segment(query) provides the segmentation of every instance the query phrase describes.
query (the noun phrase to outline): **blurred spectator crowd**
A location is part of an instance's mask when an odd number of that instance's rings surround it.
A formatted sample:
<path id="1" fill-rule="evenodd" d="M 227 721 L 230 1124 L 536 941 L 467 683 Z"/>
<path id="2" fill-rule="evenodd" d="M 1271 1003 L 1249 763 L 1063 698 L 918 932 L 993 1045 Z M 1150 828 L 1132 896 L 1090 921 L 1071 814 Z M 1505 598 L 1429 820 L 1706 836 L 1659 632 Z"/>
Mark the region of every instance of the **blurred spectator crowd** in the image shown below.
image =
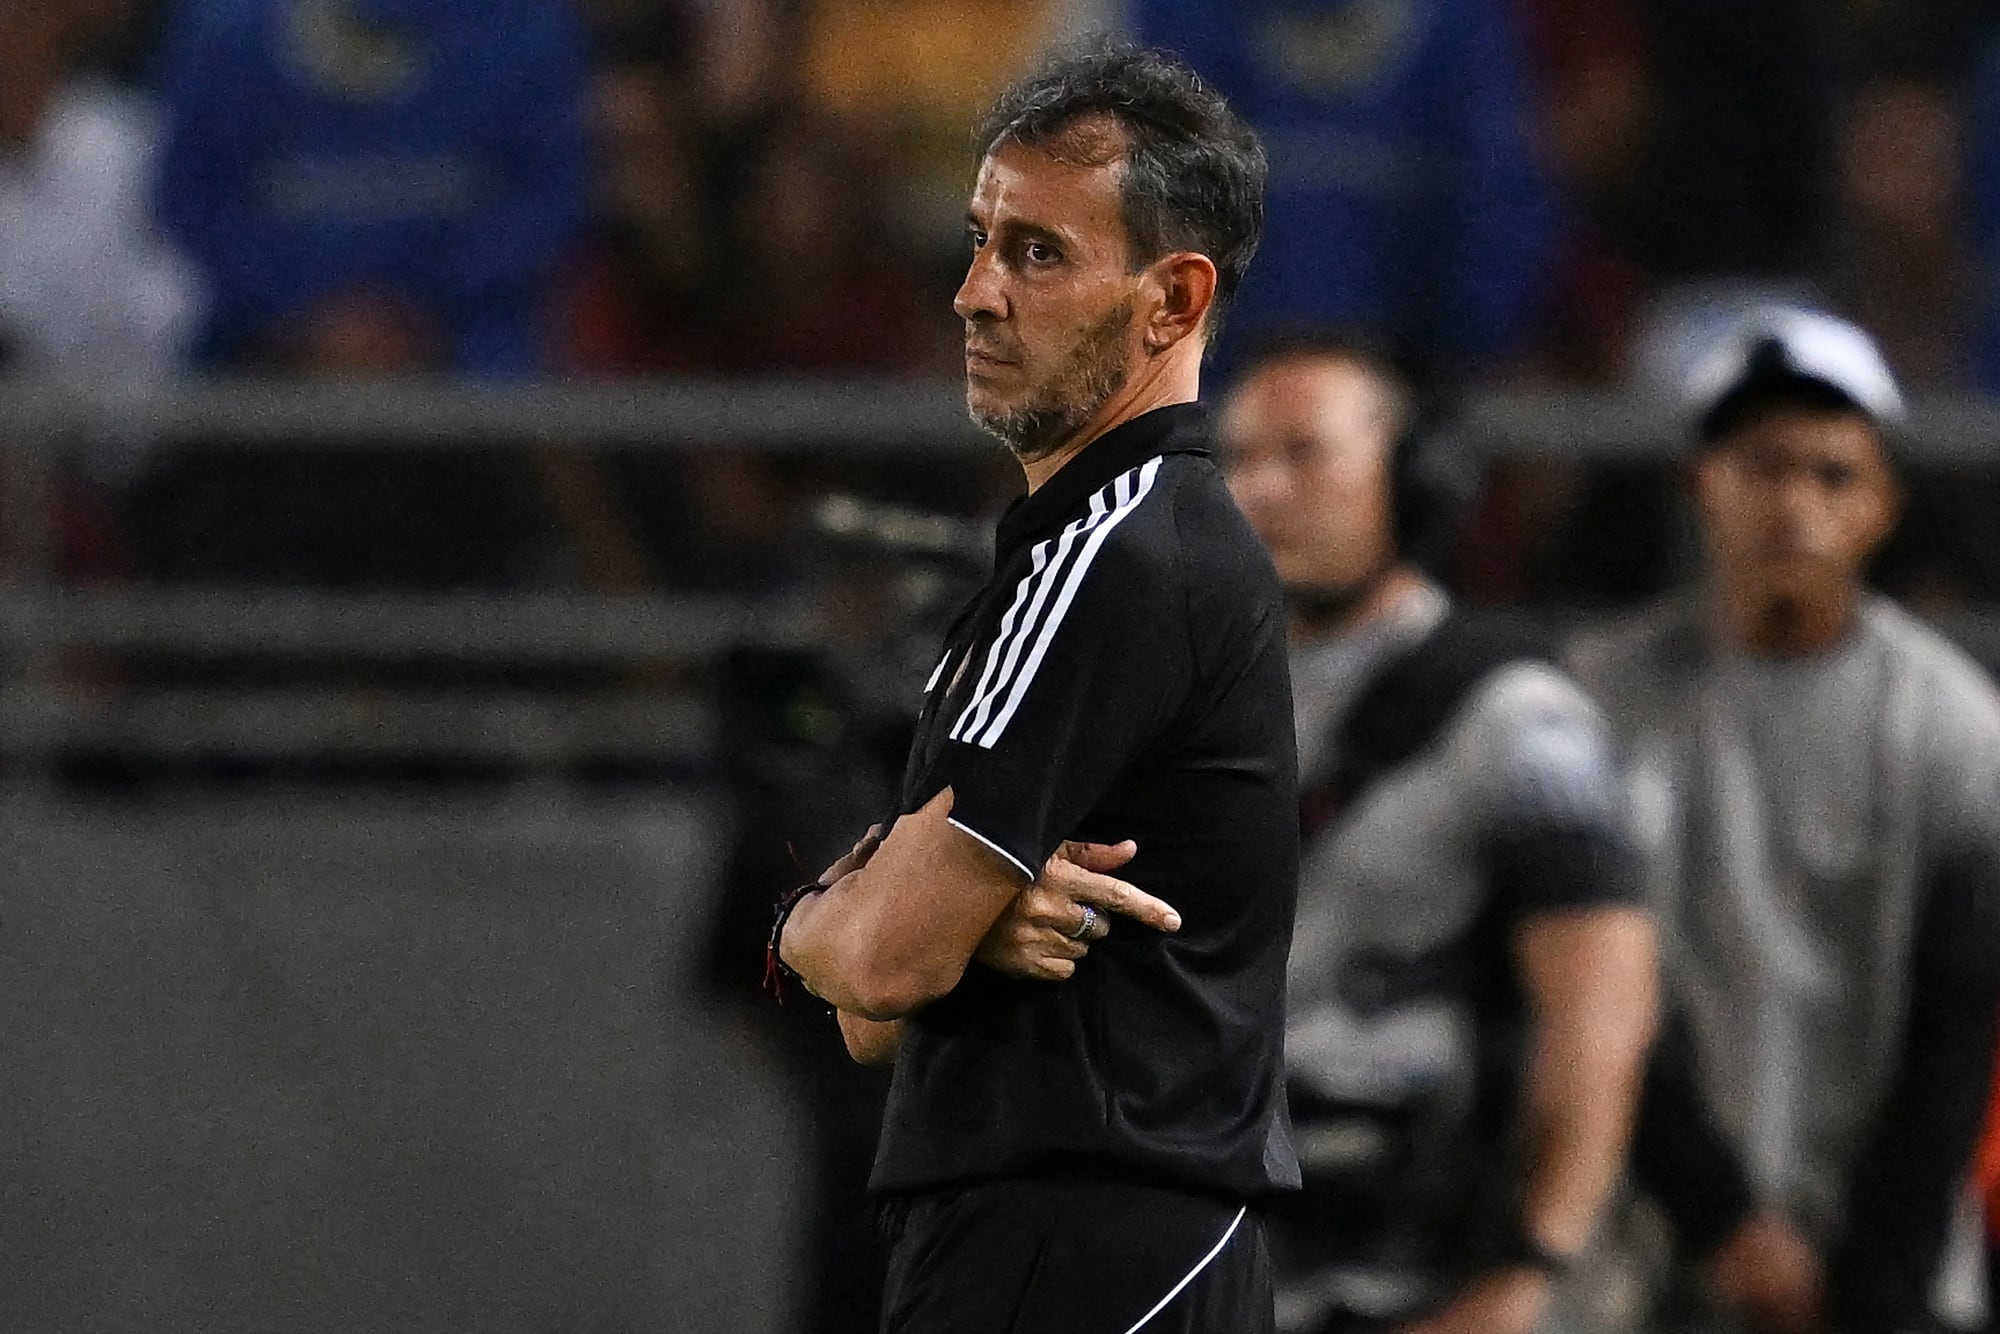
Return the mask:
<path id="1" fill-rule="evenodd" d="M 956 264 L 970 122 L 991 91 L 1054 38 L 1100 25 L 1181 50 L 1260 123 L 1275 161 L 1271 232 L 1242 318 L 1353 323 L 1402 333 L 1457 372 L 1578 384 L 1621 377 L 1669 322 L 1735 288 L 1810 294 L 1878 331 L 1903 379 L 1922 387 L 2000 386 L 2000 318 L 1986 276 L 2000 257 L 2000 18 L 1977 0 L 1777 0 L 1747 8 L 1720 0 L 1130 0 L 1004 0 L 12 0 L 1 13 L 0 139 L 6 141 L 0 339 L 11 361 L 616 375 L 668 372 L 934 372 L 953 368 L 954 330 L 944 311 Z"/>
<path id="2" fill-rule="evenodd" d="M 1274 159 L 1267 240 L 1218 363 L 1274 325 L 1358 326 L 1399 337 L 1451 382 L 1566 387 L 1670 381 L 1687 338 L 1749 304 L 1777 297 L 1825 305 L 1876 331 L 1901 378 L 1916 391 L 2000 391 L 2000 10 L 1966 0 L 1013 0 L 9 0 L 0 6 L 0 366 L 134 385 L 184 369 L 354 376 L 951 375 L 970 126 L 991 92 L 1054 40 L 1102 28 L 1178 49 L 1259 123 Z M 333 464 L 212 449 L 145 472 L 103 448 L 63 497 L 68 574 L 450 583 L 533 580 L 558 567 L 603 585 L 762 586 L 781 574 L 759 555 L 822 481 L 810 468 L 719 452 L 649 460 L 432 463 L 386 448 Z M 1678 539 L 1661 470 L 1539 464 L 1496 469 L 1467 525 L 1458 575 L 1470 594 L 1491 601 L 1624 602 L 1665 586 Z M 1912 523 L 1885 563 L 1897 591 L 1945 602 L 2000 593 L 2000 565 L 1964 532 L 1983 529 L 2000 481 L 1976 472 L 1941 486 L 1919 475 Z M 903 500 L 976 508 L 981 486 L 903 478 Z M 494 546 L 494 525 L 559 535 Z M 317 495 L 316 521 L 293 513 L 299 492 Z"/>

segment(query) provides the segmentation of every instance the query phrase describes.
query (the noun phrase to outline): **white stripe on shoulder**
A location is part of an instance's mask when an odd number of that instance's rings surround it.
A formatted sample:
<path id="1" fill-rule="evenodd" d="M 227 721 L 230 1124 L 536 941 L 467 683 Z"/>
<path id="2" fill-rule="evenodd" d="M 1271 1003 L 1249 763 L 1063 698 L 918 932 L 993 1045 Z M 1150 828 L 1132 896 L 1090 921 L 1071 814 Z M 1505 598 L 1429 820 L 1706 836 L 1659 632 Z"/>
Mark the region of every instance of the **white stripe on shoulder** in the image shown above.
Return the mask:
<path id="1" fill-rule="evenodd" d="M 1155 458 L 1136 469 L 1120 476 L 1113 484 L 1118 504 L 1091 533 L 1088 541 L 1070 569 L 1055 604 L 1044 619 L 1028 657 L 1012 681 L 1005 704 L 984 731 L 975 731 L 974 744 L 990 750 L 1002 735 L 1021 704 L 1050 645 L 1091 566 L 1112 532 L 1139 507 L 1151 490 L 1159 472 L 1161 459 Z"/>
<path id="2" fill-rule="evenodd" d="M 1032 548 L 1030 572 L 1018 583 L 1015 597 L 1003 617 L 968 705 L 956 721 L 949 735 L 951 739 L 958 740 L 999 672 L 1009 642 L 1021 621 L 1022 613 L 1036 593 L 1038 581 L 1049 563 L 1053 543 L 1045 541 Z"/>
<path id="3" fill-rule="evenodd" d="M 1214 1247 L 1150 1310 L 1123 1334 L 1136 1334 L 1157 1315 L 1207 1267 L 1222 1251 L 1239 1227 L 1247 1213 L 1247 1204 L 1240 1210 Z"/>
<path id="4" fill-rule="evenodd" d="M 1071 554 L 1081 538 L 1106 519 L 1112 508 L 1106 487 L 1091 497 L 1087 514 L 1067 525 L 1058 538 L 1037 543 L 1031 554 L 1031 569 L 1018 586 L 1016 596 L 1003 620 L 971 698 L 949 734 L 952 740 L 963 741 L 986 724 L 995 700 L 1018 667 L 1025 644 L 1030 642 Z"/>
<path id="5" fill-rule="evenodd" d="M 951 656 L 948 649 L 945 654 L 941 657 L 923 687 L 922 692 L 927 697 L 936 687 Z"/>

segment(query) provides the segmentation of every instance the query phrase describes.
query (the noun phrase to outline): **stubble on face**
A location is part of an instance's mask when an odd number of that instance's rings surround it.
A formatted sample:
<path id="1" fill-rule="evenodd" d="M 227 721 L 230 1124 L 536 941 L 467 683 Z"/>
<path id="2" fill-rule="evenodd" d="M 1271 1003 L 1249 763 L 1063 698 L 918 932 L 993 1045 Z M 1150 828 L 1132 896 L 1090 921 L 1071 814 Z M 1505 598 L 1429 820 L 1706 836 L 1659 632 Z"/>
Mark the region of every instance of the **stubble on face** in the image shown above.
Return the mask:
<path id="1" fill-rule="evenodd" d="M 968 392 L 968 409 L 976 424 L 1001 440 L 1021 462 L 1032 462 L 1049 456 L 1071 438 L 1127 383 L 1131 369 L 1124 344 L 1137 306 L 1129 296 L 1079 337 L 1046 380 L 1017 405 L 1002 409 L 984 408 Z"/>

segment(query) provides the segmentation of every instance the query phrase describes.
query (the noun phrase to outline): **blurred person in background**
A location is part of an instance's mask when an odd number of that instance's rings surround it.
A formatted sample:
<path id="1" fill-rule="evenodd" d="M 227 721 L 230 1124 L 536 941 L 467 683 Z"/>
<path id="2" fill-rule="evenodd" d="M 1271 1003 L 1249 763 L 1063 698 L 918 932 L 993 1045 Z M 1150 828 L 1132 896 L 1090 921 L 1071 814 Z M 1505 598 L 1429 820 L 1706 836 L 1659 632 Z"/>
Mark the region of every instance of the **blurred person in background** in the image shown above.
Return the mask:
<path id="1" fill-rule="evenodd" d="M 1988 191 L 1986 183 L 1968 179 L 1967 141 L 1990 136 L 1991 129 L 1966 123 L 1963 71 L 1978 43 L 1952 53 L 1931 49 L 1928 33 L 1884 33 L 1847 94 L 1838 124 L 1839 175 L 1831 230 L 1820 261 L 1822 282 L 1835 307 L 1875 334 L 1889 363 L 1907 387 L 1935 393 L 1962 392 L 1976 381 L 1978 330 L 1985 302 L 1970 222 L 1979 214 L 1966 205 Z M 1991 458 L 1972 457 L 1928 464 L 1914 460 L 1904 473 L 1909 499 L 1906 516 L 1873 572 L 1878 584 L 1927 613 L 2000 594 L 2000 551 L 1990 539 L 2000 515 L 2000 472 Z"/>
<path id="2" fill-rule="evenodd" d="M 116 19 L 116 9 L 41 0 L 0 0 L 0 364 L 14 370 L 116 378 L 162 374 L 180 367 L 203 309 L 200 275 L 154 228 L 148 197 L 158 148 L 156 119 L 145 101 L 100 79 L 77 76 L 74 63 L 100 27 Z"/>
<path id="3" fill-rule="evenodd" d="M 95 581 L 117 574 L 125 560 L 115 518 L 114 487 L 128 479 L 138 443 L 116 425 L 118 396 L 137 392 L 183 367 L 201 319 L 204 295 L 199 272 L 155 228 L 148 199 L 158 141 L 154 115 L 145 100 L 79 70 L 81 56 L 97 36 L 120 19 L 120 6 L 39 0 L 0 0 L 0 372 L 55 377 L 107 399 L 105 429 L 93 433 L 82 469 L 65 478 L 56 498 L 57 569 L 72 578 Z"/>
<path id="4" fill-rule="evenodd" d="M 1851 79 L 1834 123 L 1835 174 L 1829 233 L 1815 267 L 1831 305 L 1872 333 L 1901 382 L 1916 390 L 1951 390 L 1968 382 L 1971 325 L 1978 292 L 1965 223 L 1964 112 L 1956 79 L 1921 52 L 1885 39 L 1866 68 Z"/>
<path id="5" fill-rule="evenodd" d="M 167 135 L 156 196 L 162 221 L 205 269 L 214 295 L 205 338 L 210 359 L 222 365 L 365 373 L 449 370 L 482 375 L 522 375 L 542 368 L 555 269 L 570 253 L 585 206 L 584 49 L 573 6 L 541 0 L 184 0 L 167 39 L 159 82 Z"/>
<path id="6" fill-rule="evenodd" d="M 1525 354 L 1540 321 L 1556 258 L 1560 208 L 1531 123 L 1536 112 L 1519 30 L 1507 0 L 1130 0 L 1132 25 L 1141 40 L 1178 50 L 1237 104 L 1270 142 L 1273 168 L 1266 240 L 1234 325 L 1243 338 L 1282 324 L 1352 325 L 1393 331 L 1443 364 L 1492 371 Z"/>
<path id="7" fill-rule="evenodd" d="M 1637 151 L 1653 113 L 1648 46 L 1637 0 L 1516 0 L 1512 6 L 1533 75 L 1536 137 L 1570 205 L 1551 270 L 1546 318 L 1534 351 L 1533 374 L 1563 384 L 1613 382 L 1625 373 L 1630 340 L 1646 295 L 1645 275 L 1624 248 L 1621 228 L 1640 163 Z M 1626 599 L 1665 587 L 1657 570 L 1665 492 L 1649 463 L 1549 456 L 1494 459 L 1478 505 L 1467 517 L 1450 570 L 1456 587 L 1471 599 L 1486 603 Z"/>
<path id="8" fill-rule="evenodd" d="M 589 78 L 590 200 L 588 228 L 563 276 L 555 364 L 565 374 L 600 377 L 700 372 L 716 368 L 720 350 L 722 221 L 708 163 L 714 131 L 701 90 L 707 30 L 685 7 L 667 3 L 646 6 L 644 16 L 601 3 L 593 6 L 595 59 Z"/>
<path id="9" fill-rule="evenodd" d="M 1533 135 L 1570 206 L 1552 269 L 1553 292 L 1538 357 L 1543 372 L 1565 382 L 1599 382 L 1619 376 L 1643 291 L 1643 273 L 1616 245 L 1615 227 L 1639 166 L 1635 150 L 1652 111 L 1645 33 L 1633 0 L 1514 0 L 1512 11 L 1521 34 L 1533 91 Z"/>
<path id="10" fill-rule="evenodd" d="M 928 257 L 910 244 L 888 108 L 827 109 L 807 56 L 814 11 L 756 0 L 702 6 L 594 0 L 589 9 L 600 58 L 591 78 L 597 167 L 592 228 L 563 285 L 559 363 L 566 372 L 591 376 L 699 373 L 798 375 L 913 374 L 955 366 L 957 333 L 942 304 L 927 310 Z M 646 583 L 761 593 L 800 582 L 797 544 L 782 539 L 798 521 L 799 470 L 762 452 L 737 449 L 660 453 L 637 451 L 564 462 L 562 492 L 597 551 L 590 564 L 614 587 Z"/>
<path id="11" fill-rule="evenodd" d="M 597 57 L 590 75 L 591 213 L 589 227 L 563 273 L 552 361 L 564 375 L 592 378 L 712 373 L 743 369 L 736 329 L 748 304 L 734 282 L 742 267 L 733 221 L 739 158 L 749 154 L 780 93 L 779 42 L 769 6 L 756 2 L 717 9 L 649 0 L 594 0 L 587 6 Z M 626 592 L 659 585 L 756 593 L 796 583 L 797 561 L 781 537 L 797 509 L 770 457 L 754 451 L 717 449 L 691 452 L 626 451 L 552 459 L 554 490 L 580 538 L 585 582 L 600 590 Z"/>
<path id="12" fill-rule="evenodd" d="M 1702 347 L 1686 386 L 1696 437 L 1687 472 L 1707 555 L 1704 584 L 1619 627 L 1583 637 L 1570 661 L 1612 719 L 1662 938 L 1669 1007 L 1632 1142 L 1634 1177 L 1661 1205 L 1677 1242 L 1665 1327 L 1860 1334 L 1926 1328 L 1989 1087 L 2000 993 L 2000 702 L 1980 669 L 1943 638 L 1864 586 L 1865 566 L 1895 525 L 1901 500 L 1886 437 L 1902 413 L 1899 392 L 1873 343 L 1852 325 L 1809 311 L 1779 307 L 1748 314 Z"/>
<path id="13" fill-rule="evenodd" d="M 961 356 L 954 321 L 935 315 L 925 301 L 918 269 L 907 260 L 887 204 L 893 192 L 887 166 L 858 126 L 800 110 L 776 119 L 756 145 L 738 209 L 739 260 L 729 308 L 735 360 L 743 370 L 822 374 L 949 372 Z M 829 339 L 826 331 L 837 326 L 843 335 Z"/>
<path id="14" fill-rule="evenodd" d="M 1271 552 L 1288 596 L 1305 837 L 1299 923 L 1290 964 L 1286 1066 L 1306 1190 L 1272 1212 L 1281 1329 L 1326 1334 L 1399 1329 L 1436 1334 L 1523 1334 L 1540 1326 L 1557 1283 L 1584 1251 L 1618 1179 L 1655 1011 L 1655 931 L 1645 913 L 1603 718 L 1578 687 L 1510 621 L 1457 609 L 1419 563 L 1448 521 L 1443 488 L 1428 483 L 1419 456 L 1426 446 L 1418 389 L 1390 358 L 1362 341 L 1304 334 L 1252 351 L 1220 408 L 1221 457 L 1233 493 Z"/>

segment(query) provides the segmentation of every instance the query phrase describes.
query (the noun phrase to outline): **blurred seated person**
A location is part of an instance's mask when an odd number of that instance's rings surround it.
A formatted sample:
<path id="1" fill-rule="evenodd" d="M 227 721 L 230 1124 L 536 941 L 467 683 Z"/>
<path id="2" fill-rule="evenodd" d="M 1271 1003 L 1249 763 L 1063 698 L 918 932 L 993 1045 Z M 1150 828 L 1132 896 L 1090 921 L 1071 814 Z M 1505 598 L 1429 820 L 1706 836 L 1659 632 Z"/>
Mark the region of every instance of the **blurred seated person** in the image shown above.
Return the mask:
<path id="1" fill-rule="evenodd" d="M 160 83 L 168 130 L 157 195 L 162 220 L 207 272 L 214 294 L 206 350 L 216 363 L 359 373 L 440 369 L 500 377 L 538 369 L 552 274 L 569 252 L 584 204 L 583 49 L 572 6 L 540 0 L 198 0 L 183 6 L 168 40 Z"/>
<path id="2" fill-rule="evenodd" d="M 1664 1328 L 1874 1334 L 1936 1328 L 1933 1304 L 1986 1104 L 2000 1013 L 2000 695 L 1967 655 L 1864 584 L 1863 569 L 1897 522 L 1901 494 L 1889 447 L 1903 410 L 1898 389 L 1874 344 L 1855 326 L 1809 310 L 1754 309 L 1712 335 L 1684 384 L 1694 436 L 1686 470 L 1706 553 L 1704 579 L 1623 626 L 1584 637 L 1570 662 L 1607 711 L 1634 806 L 1634 826 L 1663 935 L 1668 1014 L 1643 1096 L 1631 1154 L 1635 1178 L 1662 1206 L 1678 1245 Z"/>

